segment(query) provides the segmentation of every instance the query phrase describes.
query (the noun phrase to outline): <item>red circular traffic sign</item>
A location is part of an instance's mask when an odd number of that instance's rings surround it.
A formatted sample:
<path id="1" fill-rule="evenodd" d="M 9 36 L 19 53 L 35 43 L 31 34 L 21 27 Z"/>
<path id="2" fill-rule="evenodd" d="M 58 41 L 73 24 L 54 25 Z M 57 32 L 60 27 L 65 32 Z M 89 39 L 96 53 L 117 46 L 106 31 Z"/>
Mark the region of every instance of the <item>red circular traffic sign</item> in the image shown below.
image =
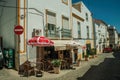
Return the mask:
<path id="1" fill-rule="evenodd" d="M 22 34 L 24 30 L 22 26 L 18 25 L 16 26 L 15 26 L 14 30 L 15 34 L 20 35 Z"/>

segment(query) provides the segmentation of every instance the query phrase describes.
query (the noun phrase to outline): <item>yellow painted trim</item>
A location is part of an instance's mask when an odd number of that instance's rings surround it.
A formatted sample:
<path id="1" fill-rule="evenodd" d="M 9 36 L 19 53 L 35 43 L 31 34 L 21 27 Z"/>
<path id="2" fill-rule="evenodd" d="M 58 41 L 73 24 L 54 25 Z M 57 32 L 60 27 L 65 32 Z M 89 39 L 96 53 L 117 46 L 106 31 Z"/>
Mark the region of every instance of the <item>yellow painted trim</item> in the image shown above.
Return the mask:
<path id="1" fill-rule="evenodd" d="M 21 54 L 26 52 L 26 0 L 24 0 L 24 26 L 23 24 L 24 30 L 24 34 L 23 32 L 24 36 L 24 50 L 22 52 L 21 50 L 19 51 Z"/>
<path id="2" fill-rule="evenodd" d="M 24 22 L 24 50 L 26 53 L 26 16 L 25 17 Z M 24 0 L 24 16 L 25 14 L 26 15 L 26 9 L 25 10 L 26 6 L 26 0 Z"/>
<path id="3" fill-rule="evenodd" d="M 80 12 L 81 12 L 81 6 L 83 6 L 79 3 L 80 4 L 73 4 L 73 8 L 74 8 Z M 77 8 L 76 9 L 76 7 L 77 7 Z"/>
<path id="4" fill-rule="evenodd" d="M 86 40 L 86 44 L 91 44 L 90 40 Z"/>
<path id="5" fill-rule="evenodd" d="M 66 4 L 67 6 L 68 4 L 68 0 L 67 1 L 67 2 L 64 2 L 64 0 L 62 0 L 62 3 Z"/>
<path id="6" fill-rule="evenodd" d="M 18 0 L 17 5 L 18 9 L 17 7 L 17 24 L 20 25 L 20 0 Z M 18 41 L 17 43 L 18 47 L 17 49 L 18 49 L 17 53 L 19 54 L 20 50 L 19 52 L 20 48 L 20 36 L 17 37 Z"/>
<path id="7" fill-rule="evenodd" d="M 78 14 L 72 13 L 72 16 L 80 20 L 80 21 L 84 21 L 84 19 L 77 15 Z"/>

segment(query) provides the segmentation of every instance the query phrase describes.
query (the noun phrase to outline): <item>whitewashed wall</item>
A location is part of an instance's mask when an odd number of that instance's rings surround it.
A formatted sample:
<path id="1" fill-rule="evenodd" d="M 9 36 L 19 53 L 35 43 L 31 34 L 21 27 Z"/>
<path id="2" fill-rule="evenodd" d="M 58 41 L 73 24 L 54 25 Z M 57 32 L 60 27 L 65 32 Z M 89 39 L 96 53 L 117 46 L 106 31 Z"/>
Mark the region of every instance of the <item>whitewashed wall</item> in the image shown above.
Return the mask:
<path id="1" fill-rule="evenodd" d="M 90 10 L 84 5 L 85 4 L 81 2 L 82 4 L 82 11 L 81 9 L 82 13 L 82 17 L 83 16 L 85 20 L 84 23 L 84 27 L 90 26 L 89 27 L 89 35 L 90 39 L 91 39 L 93 35 L 92 34 L 93 30 L 92 17 Z M 88 21 L 86 21 L 86 12 L 88 15 Z M 87 31 L 87 30 L 86 29 L 86 31 Z"/>
<path id="2" fill-rule="evenodd" d="M 118 33 L 116 29 L 115 32 L 115 44 L 118 44 Z"/>
<path id="3" fill-rule="evenodd" d="M 45 16 L 46 12 L 45 14 L 46 9 L 49 11 L 54 12 L 52 13 L 56 13 L 56 25 L 57 27 L 61 27 L 62 29 L 62 15 L 64 15 L 64 16 L 69 18 L 70 20 L 70 5 L 68 5 L 71 3 L 67 2 L 70 3 L 67 5 L 63 3 L 62 4 L 62 0 L 48 0 L 50 1 L 46 0 L 39 0 L 33 1 L 35 0 L 30 0 L 28 3 L 28 7 L 30 8 L 34 8 L 40 11 L 44 14 L 44 23 L 46 23 L 46 17 L 45 19 L 46 15 Z M 31 22 L 31 24 L 36 24 L 35 20 L 34 22 Z M 36 18 L 33 19 L 36 20 L 37 16 Z M 49 1 L 49 6 L 48 4 Z"/>
<path id="4" fill-rule="evenodd" d="M 26 14 L 24 14 L 24 9 L 20 10 L 20 12 L 21 10 L 20 15 L 23 15 L 23 13 L 26 19 L 26 31 L 27 35 L 26 33 L 26 38 L 23 36 L 25 36 L 23 33 L 21 36 L 20 50 L 23 51 L 24 51 L 25 47 L 24 49 L 25 45 L 24 47 L 24 42 L 27 42 L 31 37 L 32 39 L 32 33 L 34 28 L 36 29 L 40 29 L 41 31 L 40 36 L 44 36 L 44 28 L 46 24 L 46 10 L 47 10 L 56 14 L 56 26 L 62 28 L 62 15 L 64 15 L 64 16 L 69 18 L 69 22 L 70 20 L 70 2 L 68 2 L 68 5 L 67 5 L 63 3 L 62 4 L 62 0 L 48 0 L 50 1 L 46 0 L 28 0 L 28 3 L 26 0 Z M 36 55 L 36 47 L 32 47 L 28 45 L 26 45 L 27 47 L 27 54 L 25 54 L 29 56 L 29 58 L 35 57 Z M 21 7 L 24 8 L 24 0 L 20 0 Z M 20 22 L 21 25 L 24 26 L 24 19 L 21 19 Z M 69 1 L 71 0 L 67 0 Z M 69 23 L 70 25 L 70 22 Z"/>
<path id="5" fill-rule="evenodd" d="M 87 38 L 87 29 L 86 29 L 87 26 L 89 26 L 89 36 L 90 36 L 90 38 L 92 38 L 92 32 L 93 32 L 92 17 L 91 17 L 91 12 L 89 11 L 88 8 L 84 5 L 84 3 L 81 2 L 82 6 L 81 6 L 81 12 L 79 12 L 78 10 L 75 9 L 75 8 L 72 8 L 72 12 L 84 19 L 84 22 L 79 21 L 81 22 L 81 38 Z M 73 17 L 73 34 L 74 34 L 73 37 L 76 37 L 78 35 L 76 34 L 76 29 L 74 29 L 75 26 L 77 25 L 77 22 L 76 21 L 78 20 Z M 86 21 L 86 13 L 88 13 L 88 21 Z M 75 30 L 75 31 L 74 31 Z"/>
<path id="6" fill-rule="evenodd" d="M 3 47 L 6 48 L 11 48 L 15 49 L 15 40 L 14 27 L 16 24 L 16 0 L 5 0 L 5 2 L 0 2 L 0 5 L 6 6 L 9 6 L 7 7 L 2 7 L 0 6 L 0 36 L 4 37 L 3 38 Z M 12 7 L 9 7 L 10 5 Z"/>
<path id="7" fill-rule="evenodd" d="M 100 37 L 100 35 L 99 35 L 101 32 L 98 24 L 94 23 L 95 29 L 95 38 L 96 44 L 97 52 L 98 54 L 100 50 L 100 46 L 101 47 L 99 43 Z"/>
<path id="8" fill-rule="evenodd" d="M 107 39 L 108 37 L 109 39 L 107 28 L 107 26 L 102 23 L 97 24 L 95 23 L 94 22 L 95 26 L 95 30 L 97 39 L 96 40 L 96 45 L 98 46 L 97 50 L 98 48 L 98 52 L 102 52 L 103 50 L 103 46 L 104 44 L 106 48 L 107 47 L 109 46 Z M 105 38 L 106 42 L 104 43 L 103 43 Z M 99 45 L 99 43 L 101 39 L 101 43 Z"/>
<path id="9" fill-rule="evenodd" d="M 85 35 L 86 29 L 82 26 L 84 26 L 83 22 L 79 20 L 74 17 L 73 18 L 73 38 L 78 38 L 78 26 L 77 22 L 80 22 L 81 35 L 81 38 L 86 38 L 86 33 Z M 83 37 L 83 35 L 84 35 L 84 36 Z"/>

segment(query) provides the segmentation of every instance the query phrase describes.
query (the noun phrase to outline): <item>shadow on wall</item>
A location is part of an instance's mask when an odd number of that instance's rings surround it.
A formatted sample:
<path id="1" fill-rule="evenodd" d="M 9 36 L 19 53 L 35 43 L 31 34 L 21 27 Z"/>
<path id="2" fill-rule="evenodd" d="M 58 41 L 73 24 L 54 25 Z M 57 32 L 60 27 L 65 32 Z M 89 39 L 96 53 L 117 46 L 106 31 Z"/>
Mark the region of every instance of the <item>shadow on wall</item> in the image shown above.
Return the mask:
<path id="1" fill-rule="evenodd" d="M 116 58 L 106 58 L 103 63 L 102 63 L 97 66 L 94 65 L 92 66 L 91 67 L 82 77 L 78 77 L 77 80 L 120 80 L 120 53 L 118 52 L 114 53 L 113 52 L 113 56 Z"/>

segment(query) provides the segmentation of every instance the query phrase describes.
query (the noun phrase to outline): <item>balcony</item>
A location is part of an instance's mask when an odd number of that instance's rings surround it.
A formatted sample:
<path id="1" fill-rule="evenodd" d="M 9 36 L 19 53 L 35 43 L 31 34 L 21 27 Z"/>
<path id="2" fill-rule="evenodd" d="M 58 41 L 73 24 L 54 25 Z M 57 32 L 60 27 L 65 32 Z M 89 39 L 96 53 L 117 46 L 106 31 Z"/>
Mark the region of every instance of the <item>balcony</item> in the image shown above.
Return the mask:
<path id="1" fill-rule="evenodd" d="M 46 23 L 45 32 L 46 37 L 54 38 L 58 38 L 59 37 L 59 33 L 56 28 L 56 25 L 51 23 L 48 23 L 47 25 Z"/>
<path id="2" fill-rule="evenodd" d="M 71 34 L 72 36 L 71 31 L 70 29 L 66 29 L 62 28 L 61 32 L 62 38 L 71 38 Z"/>
<path id="3" fill-rule="evenodd" d="M 59 37 L 59 33 L 56 31 L 52 31 L 48 30 L 47 35 L 49 37 Z"/>

